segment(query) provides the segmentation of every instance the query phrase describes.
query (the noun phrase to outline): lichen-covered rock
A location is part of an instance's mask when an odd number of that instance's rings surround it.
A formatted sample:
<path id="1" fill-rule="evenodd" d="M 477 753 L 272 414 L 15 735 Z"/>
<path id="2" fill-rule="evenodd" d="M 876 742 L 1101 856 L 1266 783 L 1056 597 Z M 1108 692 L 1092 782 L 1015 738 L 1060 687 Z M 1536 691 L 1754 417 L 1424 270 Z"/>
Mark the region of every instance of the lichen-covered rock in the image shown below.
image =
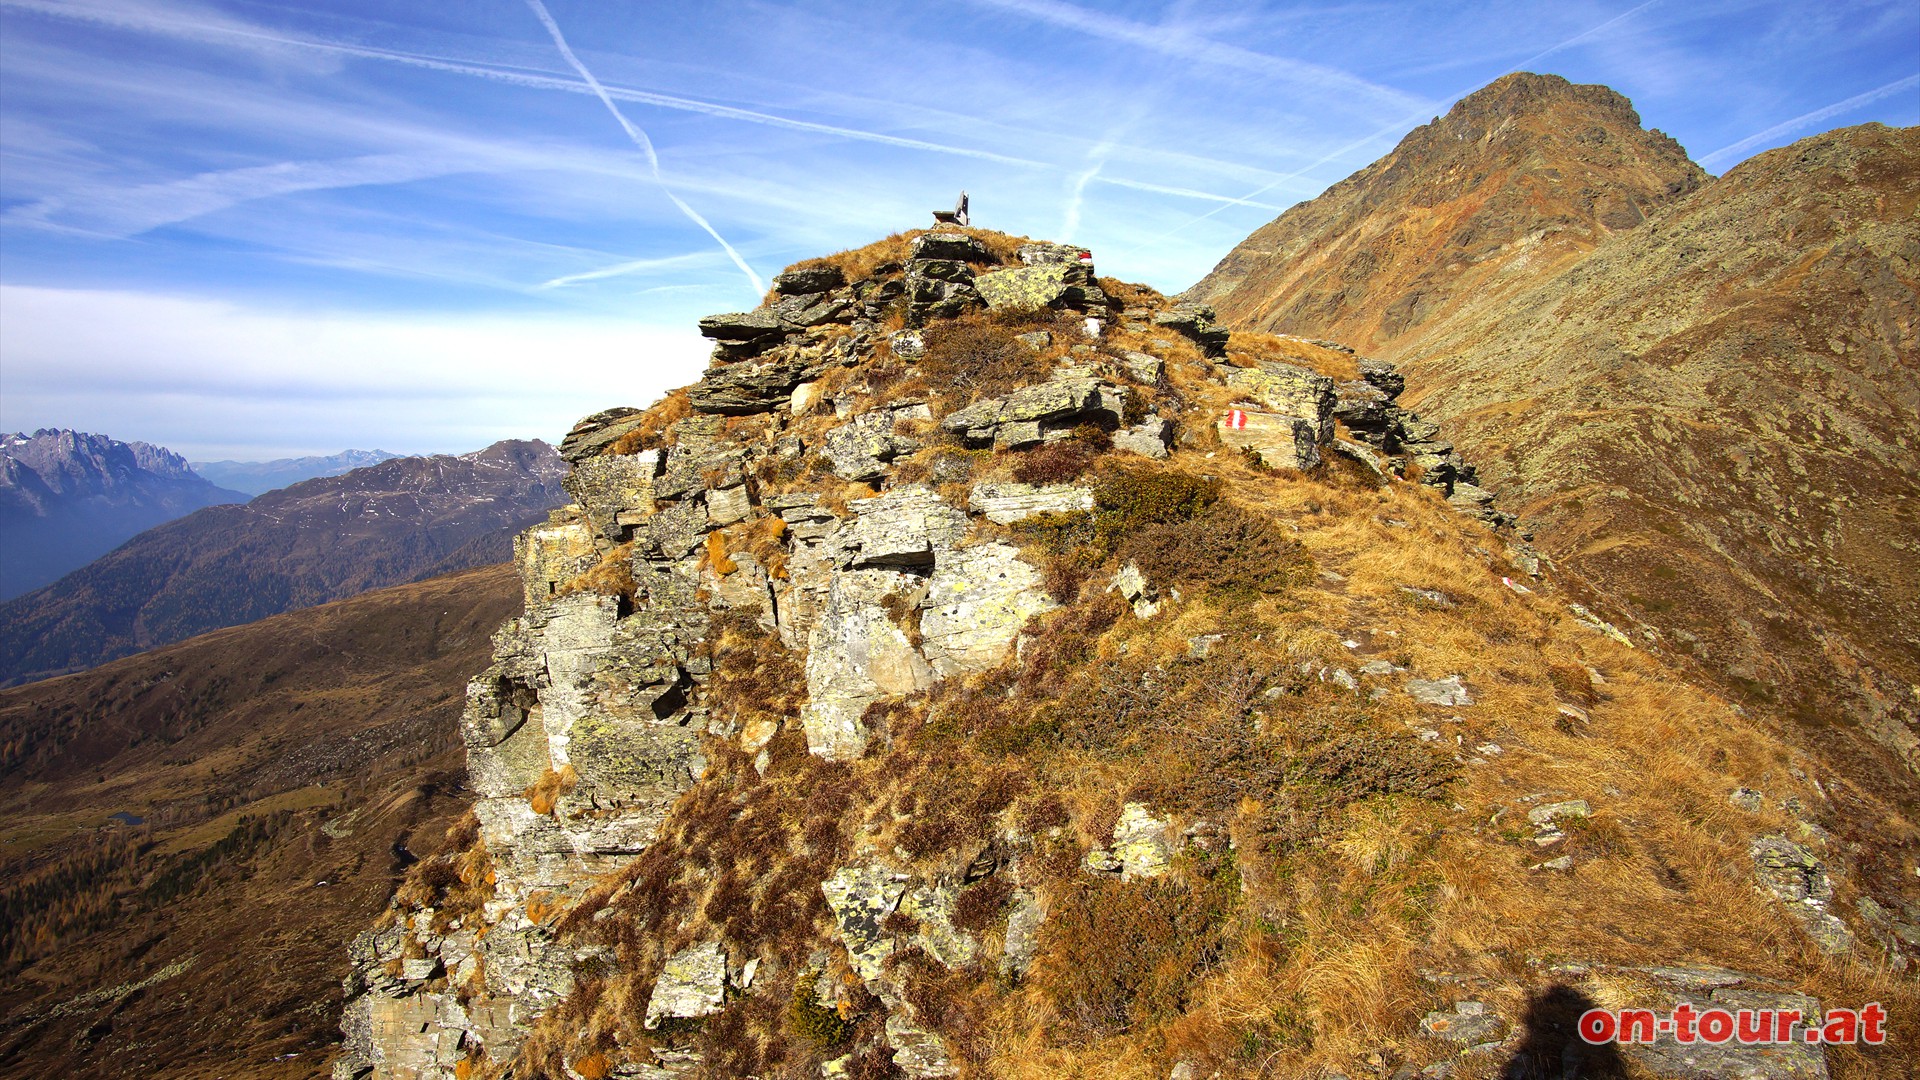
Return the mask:
<path id="1" fill-rule="evenodd" d="M 958 549 L 942 556 L 929 579 L 920 622 L 926 659 L 937 677 L 989 670 L 1003 662 L 1022 629 L 1032 617 L 1058 606 L 1045 591 L 1040 572 L 1021 558 L 1018 549 L 998 542 Z"/>
<path id="2" fill-rule="evenodd" d="M 1832 900 L 1833 891 L 1830 879 L 1821 860 L 1805 847 L 1780 836 L 1767 836 L 1755 839 L 1750 846 L 1750 851 L 1761 886 L 1777 898 L 1788 903 L 1825 902 Z"/>
<path id="3" fill-rule="evenodd" d="M 949 968 L 959 968 L 971 962 L 979 952 L 979 946 L 972 936 L 954 926 L 952 920 L 958 890 L 952 884 L 920 884 L 909 889 L 902 897 L 898 909 L 918 923 L 913 939 L 929 956 Z"/>
<path id="4" fill-rule="evenodd" d="M 832 912 L 851 966 L 856 974 L 869 983 L 877 982 L 882 977 L 884 962 L 894 951 L 894 939 L 881 926 L 898 906 L 908 887 L 908 877 L 879 864 L 840 868 L 820 886 Z"/>
<path id="5" fill-rule="evenodd" d="M 966 534 L 966 518 L 964 512 L 948 504 L 929 488 L 919 485 L 895 489 L 877 497 L 848 504 L 856 516 L 828 538 L 827 546 L 838 566 L 855 569 L 883 566 L 932 566 L 937 551 L 955 547 Z"/>
<path id="6" fill-rule="evenodd" d="M 1207 355 L 1216 357 L 1224 355 L 1231 335 L 1227 329 L 1218 325 L 1217 316 L 1213 308 L 1205 304 L 1183 303 L 1165 311 L 1157 312 L 1153 319 L 1154 325 L 1167 328 L 1186 336 L 1198 344 Z"/>
<path id="7" fill-rule="evenodd" d="M 727 972 L 725 949 L 717 941 L 693 946 L 673 955 L 665 961 L 646 1008 L 644 1026 L 649 1029 L 656 1028 L 662 1019 L 695 1019 L 719 1011 L 724 1002 Z"/>
<path id="8" fill-rule="evenodd" d="M 962 435 L 972 445 L 992 445 L 997 449 L 1016 449 L 1040 443 L 1050 430 L 1065 430 L 1085 421 L 1117 426 L 1125 410 L 1126 392 L 1119 387 L 1096 378 L 1082 369 L 1064 369 L 1046 383 L 1020 389 L 1002 397 L 984 400 L 948 415 L 941 422 L 942 429 Z"/>
<path id="9" fill-rule="evenodd" d="M 917 260 L 951 260 L 963 262 L 987 262 L 992 258 L 985 246 L 976 238 L 963 232 L 931 231 L 920 235 L 913 240 L 911 247 L 912 257 Z"/>
<path id="10" fill-rule="evenodd" d="M 1112 437 L 1113 446 L 1118 450 L 1134 453 L 1155 460 L 1163 460 L 1169 457 L 1172 440 L 1172 425 L 1161 416 L 1150 416 L 1133 427 L 1116 432 Z"/>
<path id="11" fill-rule="evenodd" d="M 1780 836 L 1767 836 L 1754 839 L 1749 850 L 1761 888 L 1786 905 L 1788 910 L 1822 951 L 1837 955 L 1850 951 L 1855 937 L 1843 921 L 1826 909 L 1834 894 L 1831 879 L 1822 861 L 1806 847 Z"/>
<path id="12" fill-rule="evenodd" d="M 1128 350 L 1118 353 L 1118 360 L 1130 375 L 1138 381 L 1150 385 L 1159 384 L 1165 377 L 1165 362 L 1159 358 L 1143 352 L 1132 350 Z"/>
<path id="13" fill-rule="evenodd" d="M 1108 587 L 1110 591 L 1117 591 L 1130 603 L 1137 618 L 1150 618 L 1160 611 L 1159 594 L 1135 562 L 1129 561 L 1113 577 Z"/>
<path id="14" fill-rule="evenodd" d="M 974 287 L 990 309 L 1030 310 L 1052 307 L 1084 308 L 1104 302 L 1104 298 L 1090 271 L 1075 260 L 1007 269 L 979 275 L 974 279 Z"/>
<path id="15" fill-rule="evenodd" d="M 1091 264 L 1091 254 L 1088 249 L 1072 244 L 1045 242 L 1036 242 L 1022 245 L 1016 251 L 1016 257 L 1024 266 L 1074 265 Z"/>
<path id="16" fill-rule="evenodd" d="M 845 284 L 844 274 L 837 266 L 826 265 L 822 266 L 792 269 L 775 276 L 772 282 L 774 292 L 786 296 L 799 295 L 823 292 L 841 287 Z"/>
<path id="17" fill-rule="evenodd" d="M 637 454 L 593 456 L 575 463 L 563 483 L 565 490 L 575 499 L 581 514 L 599 535 L 615 542 L 624 542 L 630 529 L 652 513 L 654 505 L 654 482 L 661 470 L 663 455 L 656 449 Z"/>
<path id="18" fill-rule="evenodd" d="M 596 412 L 578 421 L 563 438 L 557 452 L 564 460 L 573 463 L 592 457 L 642 423 L 642 411 L 632 407 L 622 406 Z"/>
<path id="19" fill-rule="evenodd" d="M 822 452 L 838 477 L 853 482 L 877 481 L 887 475 L 889 465 L 898 458 L 919 450 L 922 444 L 918 440 L 896 433 L 900 421 L 915 419 L 931 419 L 931 411 L 924 403 L 914 402 L 866 412 L 848 423 L 828 430 L 824 436 Z"/>
<path id="20" fill-rule="evenodd" d="M 561 586 L 593 566 L 598 561 L 599 551 L 595 543 L 595 532 L 577 506 L 551 512 L 547 523 L 534 526 L 514 538 L 515 561 L 521 575 L 526 605 L 530 607 L 544 603 L 556 594 Z"/>
<path id="21" fill-rule="evenodd" d="M 808 636 L 806 668 L 808 700 L 800 715 L 811 753 L 833 760 L 853 760 L 865 754 L 869 735 L 862 719 L 868 706 L 884 698 L 908 694 L 931 685 L 936 675 L 902 627 L 895 623 L 884 604 L 885 598 L 915 591 L 923 585 L 919 577 L 894 569 L 852 569 L 833 574 L 825 605 Z"/>
<path id="22" fill-rule="evenodd" d="M 1045 920 L 1046 908 L 1036 893 L 1026 889 L 1017 889 L 1010 900 L 1008 917 L 999 969 L 1003 975 L 1019 976 L 1024 974 L 1039 950 L 1039 931 Z"/>
<path id="23" fill-rule="evenodd" d="M 1299 367 L 1268 361 L 1255 368 L 1230 368 L 1225 371 L 1225 380 L 1231 388 L 1264 406 L 1267 411 L 1304 420 L 1311 426 L 1315 443 L 1326 443 L 1332 440 L 1332 420 L 1336 399 L 1333 380 Z"/>
<path id="24" fill-rule="evenodd" d="M 1033 485 L 1018 483 L 982 483 L 974 486 L 969 499 L 970 508 L 997 524 L 1011 524 L 1041 513 L 1063 513 L 1092 510 L 1093 494 L 1090 488 L 1071 485 Z"/>
<path id="25" fill-rule="evenodd" d="M 796 354 L 783 347 L 760 357 L 711 368 L 688 391 L 688 400 L 695 409 L 706 414 L 744 415 L 768 412 L 786 405 L 800 385 L 818 378 L 827 365 L 819 358 Z"/>
<path id="26" fill-rule="evenodd" d="M 1124 880 L 1160 877 L 1170 869 L 1172 851 L 1170 836 L 1171 823 L 1168 819 L 1155 817 L 1146 805 L 1138 802 L 1128 802 L 1123 805 L 1122 812 L 1113 829 L 1111 851 Z"/>

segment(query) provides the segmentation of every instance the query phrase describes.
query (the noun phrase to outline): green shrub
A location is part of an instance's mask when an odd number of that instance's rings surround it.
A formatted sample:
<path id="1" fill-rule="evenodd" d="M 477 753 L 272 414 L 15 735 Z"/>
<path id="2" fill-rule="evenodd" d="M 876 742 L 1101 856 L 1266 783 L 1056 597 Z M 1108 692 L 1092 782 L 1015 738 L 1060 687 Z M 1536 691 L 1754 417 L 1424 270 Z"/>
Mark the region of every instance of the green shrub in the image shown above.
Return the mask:
<path id="1" fill-rule="evenodd" d="M 814 993 L 815 972 L 803 972 L 796 981 L 786 1012 L 787 1027 L 791 1033 L 809 1042 L 819 1051 L 828 1052 L 844 1047 L 853 1033 L 853 1024 L 841 1016 L 837 1010 L 819 1003 Z"/>
<path id="2" fill-rule="evenodd" d="M 1148 526 L 1180 523 L 1196 517 L 1220 498 L 1220 481 L 1151 465 L 1106 468 L 1094 483 L 1094 510 L 1087 512 L 1038 514 L 1017 524 L 1015 531 L 1054 554 L 1071 556 L 1091 566 L 1103 562 L 1128 538 Z"/>
<path id="3" fill-rule="evenodd" d="M 1311 580 L 1316 567 L 1302 545 L 1283 534 L 1277 522 L 1222 501 L 1189 521 L 1148 526 L 1122 544 L 1121 555 L 1138 563 L 1150 581 L 1193 583 L 1233 600 L 1281 592 Z"/>

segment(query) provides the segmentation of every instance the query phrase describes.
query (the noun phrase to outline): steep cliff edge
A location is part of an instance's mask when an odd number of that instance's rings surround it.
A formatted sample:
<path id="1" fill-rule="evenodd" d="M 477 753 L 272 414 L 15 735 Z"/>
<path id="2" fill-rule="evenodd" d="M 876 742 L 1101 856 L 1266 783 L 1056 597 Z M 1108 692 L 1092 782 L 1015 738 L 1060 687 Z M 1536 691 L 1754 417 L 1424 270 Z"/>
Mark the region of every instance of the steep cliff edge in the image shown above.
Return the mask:
<path id="1" fill-rule="evenodd" d="M 1436 425 L 1399 409 L 1399 373 L 1333 344 L 1219 329 L 1210 310 L 1095 275 L 1083 250 L 951 229 L 903 236 L 788 270 L 761 309 L 702 320 L 716 356 L 701 381 L 651 407 L 588 416 L 562 442 L 572 503 L 517 541 L 526 610 L 498 633 L 493 665 L 470 684 L 463 721 L 474 812 L 401 888 L 383 922 L 355 940 L 338 1078 L 1149 1075 L 1482 1074 L 1502 1063 L 1578 1060 L 1559 1013 L 1591 993 L 1651 1004 L 1735 992 L 1761 1002 L 1885 1000 L 1906 1023 L 1920 1021 L 1905 970 L 1920 906 L 1909 892 L 1917 839 L 1875 795 L 1817 770 L 1710 694 L 1684 684 L 1561 588 Z M 1778 1077 L 1874 1067 L 1873 1052 L 1794 1047 Z M 1857 818 L 1877 846 L 1849 851 L 1819 822 Z"/>

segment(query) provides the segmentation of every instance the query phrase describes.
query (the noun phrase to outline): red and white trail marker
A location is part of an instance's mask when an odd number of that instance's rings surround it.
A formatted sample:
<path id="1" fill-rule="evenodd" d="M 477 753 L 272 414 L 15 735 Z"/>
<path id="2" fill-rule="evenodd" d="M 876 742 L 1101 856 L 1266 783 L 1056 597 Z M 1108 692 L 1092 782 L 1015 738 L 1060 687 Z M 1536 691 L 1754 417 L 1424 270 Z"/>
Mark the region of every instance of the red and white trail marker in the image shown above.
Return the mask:
<path id="1" fill-rule="evenodd" d="M 1094 261 L 1091 251 L 1082 251 L 1077 259 L 1082 263 L 1090 264 Z"/>
<path id="2" fill-rule="evenodd" d="M 1247 425 L 1247 415 L 1244 410 L 1234 409 L 1227 413 L 1226 426 L 1231 430 L 1244 430 Z"/>

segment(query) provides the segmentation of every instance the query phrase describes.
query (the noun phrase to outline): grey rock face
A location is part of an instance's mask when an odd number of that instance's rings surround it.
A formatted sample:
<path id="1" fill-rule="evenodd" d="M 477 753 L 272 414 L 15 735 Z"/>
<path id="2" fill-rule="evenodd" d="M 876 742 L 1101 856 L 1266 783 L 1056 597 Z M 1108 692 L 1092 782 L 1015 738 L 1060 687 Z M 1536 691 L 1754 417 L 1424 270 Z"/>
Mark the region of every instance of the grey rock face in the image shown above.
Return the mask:
<path id="1" fill-rule="evenodd" d="M 883 973 L 883 964 L 895 949 L 892 937 L 883 930 L 881 924 L 898 906 L 908 887 L 908 877 L 876 864 L 841 869 L 821 885 L 822 890 L 835 917 L 841 939 L 855 973 L 868 982 L 878 981 Z"/>
<path id="2" fill-rule="evenodd" d="M 1092 489 L 1070 485 L 1032 485 L 1016 483 L 981 483 L 973 488 L 970 499 L 970 508 L 997 524 L 1010 524 L 1041 513 L 1060 513 L 1091 510 L 1093 506 Z"/>
<path id="3" fill-rule="evenodd" d="M 1422 704 L 1446 707 L 1465 707 L 1474 704 L 1473 698 L 1457 674 L 1437 680 L 1409 679 L 1405 686 L 1407 694 Z"/>
<path id="4" fill-rule="evenodd" d="M 1421 1028 L 1426 1034 L 1458 1043 L 1477 1045 L 1500 1041 L 1506 1030 L 1506 1023 L 1479 1001 L 1465 1000 L 1456 1002 L 1451 1012 L 1431 1011 L 1421 1020 Z"/>
<path id="5" fill-rule="evenodd" d="M 625 541 L 633 526 L 652 513 L 654 482 L 661 470 L 663 454 L 656 449 L 637 454 L 592 456 L 576 462 L 562 486 L 581 508 L 581 513 L 600 535 L 616 543 Z"/>
<path id="6" fill-rule="evenodd" d="M 1850 951 L 1855 937 L 1845 923 L 1826 909 L 1834 894 L 1831 879 L 1822 861 L 1804 846 L 1779 836 L 1755 838 L 1749 848 L 1760 887 L 1786 905 L 1789 912 L 1822 951 L 1837 955 Z"/>
<path id="7" fill-rule="evenodd" d="M 924 613 L 921 617 L 925 656 L 938 678 L 988 670 L 1001 663 L 1030 618 L 1058 606 L 1043 589 L 1040 572 L 1022 559 L 1016 548 L 996 542 L 959 549 L 941 557 L 928 581 Z"/>
<path id="8" fill-rule="evenodd" d="M 1077 245 L 1058 243 L 1029 243 L 1017 249 L 1016 256 L 1024 266 L 1075 265 L 1090 261 L 1090 251 Z"/>
<path id="9" fill-rule="evenodd" d="M 914 403 L 892 408 L 878 409 L 865 413 L 848 423 L 829 430 L 825 435 L 822 450 L 837 476 L 852 482 L 865 482 L 884 478 L 892 461 L 921 449 L 920 441 L 895 433 L 900 421 L 911 419 L 931 419 L 931 412 L 924 403 Z"/>
<path id="10" fill-rule="evenodd" d="M 746 415 L 767 412 L 788 405 L 799 385 L 818 378 L 829 364 L 823 357 L 802 355 L 781 347 L 761 356 L 711 368 L 688 391 L 689 402 L 702 413 L 729 415 Z"/>
<path id="11" fill-rule="evenodd" d="M 956 232 L 934 231 L 917 236 L 912 243 L 912 257 L 917 260 L 945 260 L 986 262 L 991 260 L 991 255 L 979 240 L 965 233 Z"/>
<path id="12" fill-rule="evenodd" d="M 1688 1080 L 1825 1080 L 1829 1075 L 1822 1046 L 1802 1041 L 1805 1024 L 1795 1024 L 1789 1041 L 1749 1046 L 1733 1040 L 1718 1045 L 1699 1040 L 1685 1044 L 1665 1035 L 1650 1043 L 1622 1044 L 1624 1055 L 1657 1076 Z M 1776 1015 L 1792 1010 L 1808 1018 L 1822 1015 L 1819 1001 L 1809 996 L 1741 988 L 1721 988 L 1706 996 L 1682 995 L 1679 999 L 1693 1005 L 1696 1012 L 1714 1008 L 1735 1012 L 1742 1009 L 1766 1010 Z"/>
<path id="13" fill-rule="evenodd" d="M 791 270 L 775 276 L 772 285 L 775 292 L 785 296 L 819 293 L 838 288 L 845 284 L 844 276 L 837 267 L 823 266 L 811 268 Z"/>
<path id="14" fill-rule="evenodd" d="M 1041 443 L 1049 431 L 1065 431 L 1085 421 L 1117 426 L 1125 410 L 1126 390 L 1094 377 L 1082 369 L 1063 369 L 1046 383 L 1017 390 L 1005 396 L 982 401 L 948 415 L 941 422 L 942 429 L 961 435 L 971 445 L 991 445 L 998 449 L 1017 449 Z"/>
<path id="15" fill-rule="evenodd" d="M 1216 426 L 1222 443 L 1258 454 L 1262 464 L 1270 468 L 1310 469 L 1320 464 L 1319 439 L 1316 426 L 1310 421 L 1298 417 L 1244 409 L 1238 427 L 1226 420 L 1218 421 Z"/>
<path id="16" fill-rule="evenodd" d="M 1054 605 L 1038 586 L 1038 572 L 1019 558 L 1016 549 L 996 543 L 960 546 L 967 531 L 965 514 L 925 487 L 907 487 L 849 505 L 855 515 L 820 542 L 824 598 L 807 636 L 809 700 L 801 716 L 811 751 L 839 761 L 864 755 L 868 734 L 860 720 L 868 706 L 882 698 L 910 693 L 952 674 L 982 670 L 999 664 L 1028 618 Z M 902 626 L 894 614 L 910 610 L 918 623 Z"/>
<path id="17" fill-rule="evenodd" d="M 560 443 L 558 453 L 565 460 L 574 463 L 597 454 L 641 423 L 641 410 L 630 407 L 616 407 L 592 414 L 577 422 Z"/>
<path id="18" fill-rule="evenodd" d="M 1155 386 L 1165 378 L 1165 362 L 1159 358 L 1143 352 L 1132 350 L 1127 350 L 1118 353 L 1118 360 L 1131 376 L 1140 382 Z"/>
<path id="19" fill-rule="evenodd" d="M 1161 416 L 1149 416 L 1138 425 L 1115 433 L 1112 438 L 1115 449 L 1133 453 L 1156 460 L 1163 460 L 1169 456 L 1173 435 L 1172 425 Z"/>
<path id="20" fill-rule="evenodd" d="M 667 958 L 648 1003 L 644 1024 L 649 1029 L 657 1027 L 662 1019 L 691 1019 L 709 1015 L 720 1010 L 724 1002 L 727 972 L 725 949 L 716 942 L 693 946 Z"/>
<path id="21" fill-rule="evenodd" d="M 1167 311 L 1156 313 L 1153 320 L 1155 325 L 1167 328 L 1188 337 L 1201 347 L 1206 356 L 1224 356 L 1231 334 L 1227 329 L 1218 325 L 1216 312 L 1210 305 L 1182 303 Z"/>
<path id="22" fill-rule="evenodd" d="M 1077 260 L 1041 264 L 980 274 L 973 284 L 990 310 L 1010 309 L 1071 308 L 1083 310 L 1093 306 L 1104 306 L 1105 295 L 1094 281 L 1091 270 L 1080 265 Z"/>

